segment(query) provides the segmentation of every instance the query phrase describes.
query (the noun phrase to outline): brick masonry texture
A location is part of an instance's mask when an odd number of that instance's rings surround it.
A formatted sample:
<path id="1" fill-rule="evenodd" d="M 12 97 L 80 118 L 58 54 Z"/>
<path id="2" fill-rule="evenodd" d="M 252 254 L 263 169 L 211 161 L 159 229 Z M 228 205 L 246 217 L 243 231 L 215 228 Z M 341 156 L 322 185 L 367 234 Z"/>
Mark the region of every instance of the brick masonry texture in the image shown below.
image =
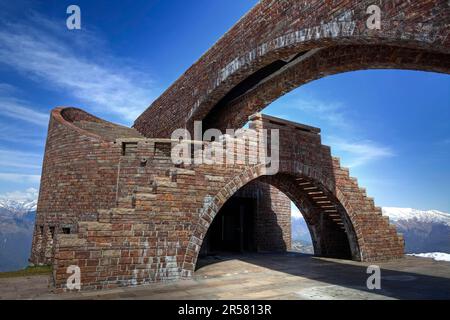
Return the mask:
<path id="1" fill-rule="evenodd" d="M 235 193 L 239 197 L 255 199 L 257 203 L 255 224 L 256 226 L 256 241 L 257 251 L 264 252 L 264 251 L 273 252 L 284 252 L 291 249 L 291 203 L 289 198 L 277 188 L 269 184 L 258 181 L 254 181 L 249 183 Z"/>
<path id="2" fill-rule="evenodd" d="M 136 120 L 134 127 L 148 137 L 169 137 L 173 130 L 187 125 L 190 129 L 194 120 L 206 120 L 205 126 L 219 129 L 240 127 L 250 115 L 261 110 L 278 97 L 303 84 L 328 75 L 348 71 L 364 69 L 394 68 L 420 70 L 449 73 L 450 67 L 450 4 L 445 0 L 387 1 L 357 1 L 353 0 L 335 1 L 313 0 L 309 1 L 287 0 L 262 0 L 229 31 Z M 367 8 L 375 3 L 381 8 L 381 30 L 369 30 L 366 25 L 368 19 Z M 226 94 L 253 76 L 254 81 L 245 93 L 238 98 Z M 274 69 L 264 70 L 268 66 L 274 66 L 282 64 L 282 68 L 270 73 Z M 258 72 L 266 75 L 263 81 L 256 81 Z"/>
<path id="3" fill-rule="evenodd" d="M 110 288 L 189 278 L 193 274 L 204 238 L 213 220 L 225 203 L 235 195 L 257 199 L 258 214 L 255 223 L 257 250 L 262 251 L 284 251 L 290 249 L 290 201 L 294 202 L 303 214 L 310 230 L 316 255 L 366 261 L 394 259 L 403 256 L 404 240 L 357 182 L 322 143 L 319 129 L 255 113 L 283 94 L 305 83 L 333 73 L 372 68 L 392 68 L 415 69 L 450 73 L 449 1 L 377 1 L 382 10 L 382 30 L 368 30 L 366 26 L 368 1 L 276 1 L 262 0 L 137 119 L 132 129 L 107 122 L 74 108 L 56 108 L 51 113 L 43 167 L 31 259 L 34 264 L 52 264 L 55 290 L 64 290 L 68 278 L 67 267 L 74 264 L 81 268 L 82 290 Z M 205 128 L 241 128 L 248 120 L 252 130 L 278 129 L 280 138 L 279 172 L 269 175 L 266 166 L 246 162 L 239 164 L 194 164 L 174 165 L 170 156 L 174 141 L 168 139 L 176 128 L 192 128 L 194 120 L 202 120 Z M 206 151 L 241 142 L 242 138 L 224 137 L 216 142 L 192 142 Z M 250 139 L 245 152 L 256 157 L 254 146 L 260 146 L 259 140 Z M 227 153 L 235 158 L 241 154 L 234 148 Z"/>
<path id="4" fill-rule="evenodd" d="M 320 130 L 275 118 L 257 114 L 251 118 L 250 128 L 257 131 L 265 129 L 278 129 L 280 137 L 279 174 L 268 175 L 264 165 L 251 165 L 247 162 L 240 165 L 174 165 L 170 157 L 171 140 L 138 137 L 134 130 L 106 123 L 77 109 L 60 107 L 52 112 L 45 155 L 32 257 L 33 263 L 53 263 L 55 288 L 63 291 L 68 277 L 67 266 L 76 265 L 81 268 L 83 289 L 99 289 L 192 277 L 203 238 L 215 216 L 225 202 L 239 191 L 253 197 L 257 191 L 266 201 L 260 201 L 261 212 L 257 225 L 259 250 L 281 251 L 289 249 L 290 238 L 289 203 L 286 196 L 301 209 L 310 228 L 316 255 L 330 257 L 346 257 L 365 261 L 390 259 L 403 256 L 403 239 L 357 183 L 330 153 L 330 148 L 321 144 Z M 205 150 L 213 146 L 224 148 L 219 142 L 211 143 L 203 142 Z M 222 143 L 226 144 L 233 140 L 236 146 L 239 139 L 229 138 Z M 245 150 L 250 154 L 255 151 L 248 143 Z M 127 133 L 126 139 L 116 137 Z M 71 234 L 65 234 L 70 228 Z"/>

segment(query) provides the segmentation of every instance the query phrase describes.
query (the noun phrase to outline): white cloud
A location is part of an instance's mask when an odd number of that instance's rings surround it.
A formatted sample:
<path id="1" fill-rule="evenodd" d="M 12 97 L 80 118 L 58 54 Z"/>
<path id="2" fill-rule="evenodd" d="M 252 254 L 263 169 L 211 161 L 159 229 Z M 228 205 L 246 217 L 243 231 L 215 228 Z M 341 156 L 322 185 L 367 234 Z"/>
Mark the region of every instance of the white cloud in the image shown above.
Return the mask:
<path id="1" fill-rule="evenodd" d="M 23 191 L 18 191 L 8 192 L 4 194 L 0 194 L 0 199 L 18 201 L 28 201 L 37 200 L 39 191 L 35 188 L 29 188 Z"/>
<path id="2" fill-rule="evenodd" d="M 2 126 L 6 126 L 2 123 L 0 123 L 0 141 L 11 143 L 17 145 L 26 145 L 36 147 L 43 147 L 45 144 L 45 137 L 39 138 L 39 134 L 33 135 L 26 132 L 17 130 L 7 125 L 6 128 L 2 128 Z M 10 127 L 10 130 L 6 129 Z"/>
<path id="3" fill-rule="evenodd" d="M 0 83 L 0 114 L 7 117 L 17 119 L 41 126 L 47 126 L 49 117 L 48 114 L 36 111 L 33 107 L 28 106 L 26 102 L 20 99 L 15 98 L 19 91 L 17 88 L 7 83 Z"/>
<path id="4" fill-rule="evenodd" d="M 12 168 L 33 169 L 38 169 L 40 170 L 42 162 L 42 155 L 33 153 L 19 151 L 6 149 L 0 149 L 0 166 L 3 168 L 8 167 Z"/>
<path id="5" fill-rule="evenodd" d="M 370 162 L 377 160 L 394 156 L 393 151 L 388 147 L 379 145 L 378 143 L 369 140 L 357 139 L 346 139 L 345 136 L 355 136 L 356 126 L 351 122 L 349 117 L 345 115 L 345 106 L 337 102 L 326 102 L 311 98 L 307 98 L 294 96 L 282 103 L 283 107 L 288 107 L 314 116 L 323 121 L 331 127 L 339 129 L 340 136 L 324 136 L 324 140 L 331 146 L 333 155 L 342 156 L 345 166 L 352 167 L 362 166 Z M 328 129 L 329 132 L 336 129 Z"/>
<path id="6" fill-rule="evenodd" d="M 16 91 L 16 88 L 13 86 L 9 84 L 5 83 L 0 83 L 0 93 L 1 95 L 6 94 L 10 94 Z"/>
<path id="7" fill-rule="evenodd" d="M 291 216 L 294 218 L 299 219 L 303 219 L 303 216 L 300 211 L 295 205 L 292 201 L 291 204 Z"/>
<path id="8" fill-rule="evenodd" d="M 344 115 L 344 105 L 340 103 L 334 102 L 333 103 L 322 101 L 315 99 L 296 98 L 288 102 L 287 106 L 308 114 L 314 115 L 319 119 L 335 127 L 343 129 L 348 129 L 352 127 Z"/>
<path id="9" fill-rule="evenodd" d="M 33 175 L 10 173 L 1 173 L 0 171 L 0 181 L 3 181 L 17 183 L 27 183 L 38 184 L 40 181 L 40 175 Z"/>
<path id="10" fill-rule="evenodd" d="M 36 111 L 32 108 L 26 105 L 26 103 L 18 99 L 12 97 L 8 97 L 0 96 L 0 114 L 8 117 L 17 119 L 31 123 L 40 126 L 47 127 L 49 119 L 49 115 L 47 114 Z"/>
<path id="11" fill-rule="evenodd" d="M 346 153 L 348 157 L 346 159 L 347 163 L 346 166 L 350 167 L 355 167 L 364 165 L 375 160 L 391 157 L 395 155 L 393 151 L 389 147 L 381 146 L 372 141 L 368 140 L 355 140 L 351 141 L 340 138 L 331 137 L 329 141 L 332 148 L 333 154 L 338 154 L 342 152 Z"/>
<path id="12" fill-rule="evenodd" d="M 0 61 L 16 70 L 46 86 L 64 90 L 65 94 L 70 95 L 87 104 L 97 112 L 117 114 L 128 121 L 134 120 L 151 102 L 156 96 L 154 87 L 148 76 L 134 68 L 129 68 L 126 63 L 103 52 L 97 45 L 103 41 L 91 33 L 81 31 L 74 33 L 67 30 L 64 25 L 33 14 L 27 22 L 18 24 L 4 23 L 0 27 Z M 25 109 L 18 110 L 15 116 L 19 116 Z M 13 112 L 11 107 L 8 112 Z"/>

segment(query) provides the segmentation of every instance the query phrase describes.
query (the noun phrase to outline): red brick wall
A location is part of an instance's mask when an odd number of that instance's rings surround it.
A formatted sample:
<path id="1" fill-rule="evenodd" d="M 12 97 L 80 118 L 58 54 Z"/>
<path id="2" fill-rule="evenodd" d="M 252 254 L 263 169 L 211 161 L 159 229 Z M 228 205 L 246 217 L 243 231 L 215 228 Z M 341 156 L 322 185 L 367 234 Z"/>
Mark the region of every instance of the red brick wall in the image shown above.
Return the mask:
<path id="1" fill-rule="evenodd" d="M 257 226 L 258 234 L 258 249 L 261 251 L 274 251 L 283 252 L 291 249 L 291 207 L 289 198 L 281 192 L 275 187 L 268 184 L 262 184 L 261 188 L 263 191 L 262 199 L 264 199 L 258 208 L 259 217 Z"/>
<path id="2" fill-rule="evenodd" d="M 96 124 L 65 121 L 61 118 L 61 110 L 54 110 L 50 124 L 36 225 L 61 227 L 68 223 L 72 224 L 74 235 L 63 235 L 58 228 L 49 259 L 53 261 L 56 288 L 63 289 L 67 278 L 66 267 L 74 264 L 81 268 L 83 289 L 95 289 L 190 277 L 194 271 L 198 253 L 209 226 L 222 205 L 240 189 L 254 180 L 270 184 L 271 208 L 277 213 L 264 218 L 258 228 L 261 232 L 260 249 L 277 249 L 262 240 L 262 234 L 283 239 L 277 245 L 289 242 L 290 233 L 276 229 L 288 230 L 287 201 L 273 187 L 283 192 L 301 209 L 311 229 L 316 254 L 320 256 L 339 257 L 346 255 L 356 260 L 372 261 L 400 257 L 403 253 L 403 241 L 372 201 L 349 175 L 348 171 L 340 167 L 338 160 L 331 157 L 329 148 L 321 144 L 319 130 L 274 118 L 255 116 L 249 126 L 254 129 L 275 128 L 280 129 L 280 173 L 268 177 L 263 167 L 248 164 L 236 165 L 189 165 L 182 167 L 173 165 L 169 155 L 171 140 L 135 138 L 133 132 L 126 131 L 131 137 L 107 141 L 116 133 L 125 129 L 100 122 Z M 46 255 L 41 243 L 33 242 L 33 260 L 41 263 Z M 261 215 L 271 212 L 268 205 Z"/>
<path id="3" fill-rule="evenodd" d="M 55 109 L 52 113 L 49 126 L 38 202 L 35 231 L 31 258 L 31 262 L 37 264 L 52 262 L 51 246 L 53 241 L 49 236 L 50 228 L 55 228 L 55 233 L 61 233 L 63 228 L 70 228 L 76 233 L 77 223 L 81 220 L 97 219 L 97 210 L 115 208 L 117 167 L 121 153 L 120 146 L 97 135 L 93 132 L 85 131 L 74 125 L 75 121 L 87 120 L 94 122 L 108 124 L 103 121 L 77 109 L 65 109 L 66 120 L 63 116 L 62 109 Z"/>
<path id="4" fill-rule="evenodd" d="M 257 181 L 253 181 L 241 189 L 237 193 L 238 196 L 256 199 L 257 203 L 256 214 L 256 245 L 259 252 L 265 251 L 276 252 L 284 252 L 291 249 L 291 203 L 290 199 L 275 187 L 269 184 Z"/>

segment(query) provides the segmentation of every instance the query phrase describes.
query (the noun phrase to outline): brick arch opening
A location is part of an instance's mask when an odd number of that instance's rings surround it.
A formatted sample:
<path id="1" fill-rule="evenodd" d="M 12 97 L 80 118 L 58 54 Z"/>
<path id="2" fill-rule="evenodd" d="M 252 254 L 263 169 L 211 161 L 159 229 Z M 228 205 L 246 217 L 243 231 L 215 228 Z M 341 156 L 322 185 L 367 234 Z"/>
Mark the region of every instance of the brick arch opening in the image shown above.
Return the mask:
<path id="1" fill-rule="evenodd" d="M 222 130 L 229 128 L 241 128 L 252 114 L 260 112 L 270 104 L 282 96 L 310 82 L 332 75 L 348 72 L 373 69 L 382 70 L 392 69 L 424 71 L 443 73 L 450 73 L 450 60 L 448 55 L 442 53 L 432 52 L 422 49 L 385 45 L 340 45 L 330 47 L 318 48 L 301 52 L 286 60 L 278 59 L 262 67 L 246 77 L 229 90 L 219 101 L 211 105 L 205 105 L 197 109 L 187 121 L 187 127 L 191 129 L 194 121 L 202 121 L 204 130 L 211 128 Z"/>
<path id="2" fill-rule="evenodd" d="M 262 176 L 257 180 L 274 186 L 286 195 L 297 207 L 301 212 L 306 222 L 311 235 L 315 255 L 320 256 L 346 259 L 361 260 L 359 247 L 357 238 L 353 224 L 345 208 L 333 193 L 318 180 L 304 175 L 294 175 L 290 173 L 280 173 L 273 176 Z M 300 186 L 307 186 L 301 190 Z"/>
<path id="3" fill-rule="evenodd" d="M 318 172 L 314 170 L 300 174 L 287 171 L 282 171 L 274 175 L 266 175 L 262 167 L 248 169 L 238 176 L 230 180 L 215 196 L 210 198 L 209 205 L 202 209 L 202 213 L 195 224 L 194 231 L 190 239 L 182 267 L 184 274 L 189 277 L 196 269 L 197 263 L 206 237 L 213 223 L 217 219 L 222 208 L 227 205 L 240 190 L 253 183 L 260 183 L 273 186 L 289 198 L 300 210 L 307 224 L 313 243 L 315 256 L 362 261 L 360 245 L 363 241 L 362 235 L 356 232 L 351 216 L 341 200 L 346 201 L 339 191 L 335 197 L 336 190 L 332 190 L 326 186 L 331 179 L 326 179 Z M 235 181 L 242 181 L 238 186 Z"/>
<path id="4" fill-rule="evenodd" d="M 134 127 L 146 137 L 169 137 L 174 130 L 180 128 L 192 128 L 193 122 L 204 120 L 204 128 L 239 128 L 246 122 L 249 115 L 261 110 L 271 102 L 285 93 L 306 83 L 329 75 L 349 71 L 368 69 L 403 69 L 450 73 L 450 42 L 448 22 L 450 7 L 447 1 L 435 0 L 420 0 L 413 4 L 385 2 L 377 4 L 381 12 L 381 25 L 376 28 L 368 27 L 369 7 L 374 5 L 373 1 L 344 1 L 337 4 L 332 1 L 315 0 L 307 1 L 288 0 L 284 1 L 262 0 L 250 11 L 192 66 L 135 121 Z"/>

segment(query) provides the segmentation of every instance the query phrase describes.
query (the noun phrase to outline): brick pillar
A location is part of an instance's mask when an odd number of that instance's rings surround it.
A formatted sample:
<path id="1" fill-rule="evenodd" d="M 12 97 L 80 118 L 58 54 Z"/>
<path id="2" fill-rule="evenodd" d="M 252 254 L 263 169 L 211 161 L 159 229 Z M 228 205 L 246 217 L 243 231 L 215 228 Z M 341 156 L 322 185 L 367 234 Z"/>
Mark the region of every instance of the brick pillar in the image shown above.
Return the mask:
<path id="1" fill-rule="evenodd" d="M 44 256 L 42 248 L 43 248 L 44 229 L 43 225 L 36 223 L 32 242 L 32 249 L 31 256 L 29 260 L 32 263 L 36 265 L 42 264 L 44 260 Z"/>
<path id="2" fill-rule="evenodd" d="M 291 249 L 291 204 L 289 198 L 276 188 L 268 184 L 260 182 L 252 182 L 240 190 L 237 195 L 243 197 L 250 197 L 256 199 L 256 209 L 255 230 L 256 246 L 258 251 L 284 252 Z"/>

